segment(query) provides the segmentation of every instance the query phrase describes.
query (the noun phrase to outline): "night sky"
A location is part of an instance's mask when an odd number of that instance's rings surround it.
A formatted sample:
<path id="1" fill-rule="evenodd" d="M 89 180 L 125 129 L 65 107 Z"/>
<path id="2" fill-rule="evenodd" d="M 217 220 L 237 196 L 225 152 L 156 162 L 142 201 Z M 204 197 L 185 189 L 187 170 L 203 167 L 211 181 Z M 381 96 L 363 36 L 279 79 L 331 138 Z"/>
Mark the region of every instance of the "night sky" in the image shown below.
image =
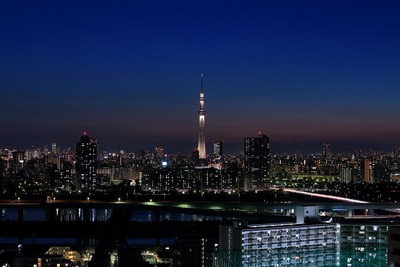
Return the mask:
<path id="1" fill-rule="evenodd" d="M 227 151 L 243 144 L 244 137 L 256 136 L 260 130 L 271 138 L 271 152 L 290 152 L 298 146 L 321 150 L 323 142 L 333 143 L 332 150 L 351 150 L 362 144 L 375 148 L 380 147 L 391 148 L 400 142 L 399 102 L 400 96 L 400 1 L 159 1 L 38 1 L 1 0 L 0 8 L 0 148 L 24 149 L 33 145 L 40 147 L 55 142 L 63 148 L 73 147 L 84 131 L 99 142 L 100 150 L 133 150 L 163 146 L 168 153 L 186 153 L 197 146 L 200 74 L 204 73 L 206 121 L 206 141 L 223 140 Z"/>

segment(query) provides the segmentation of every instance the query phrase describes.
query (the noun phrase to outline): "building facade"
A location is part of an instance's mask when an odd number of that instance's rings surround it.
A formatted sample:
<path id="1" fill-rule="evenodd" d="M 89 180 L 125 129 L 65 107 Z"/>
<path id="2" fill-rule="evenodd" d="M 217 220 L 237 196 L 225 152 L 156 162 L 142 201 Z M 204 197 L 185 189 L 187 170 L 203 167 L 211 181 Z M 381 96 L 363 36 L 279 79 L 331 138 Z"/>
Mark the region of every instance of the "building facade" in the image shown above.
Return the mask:
<path id="1" fill-rule="evenodd" d="M 227 266 L 233 267 L 244 266 L 307 266 L 339 266 L 339 238 L 340 226 L 337 224 L 299 224 L 295 223 L 289 224 L 259 224 L 251 225 L 244 222 L 234 222 L 233 226 L 227 225 L 220 225 L 219 246 L 214 258 L 214 266 L 224 267 Z"/>
<path id="2" fill-rule="evenodd" d="M 76 157 L 76 165 L 75 165 L 77 181 L 76 190 L 80 190 L 87 191 L 95 190 L 98 182 L 97 179 L 97 167 L 98 145 L 97 140 L 93 139 L 84 133 L 81 137 L 79 142 L 75 145 Z"/>
<path id="3" fill-rule="evenodd" d="M 214 141 L 214 157 L 217 158 L 221 159 L 223 155 L 223 141 L 219 140 L 215 140 L 217 141 Z"/>
<path id="4" fill-rule="evenodd" d="M 244 190 L 247 191 L 265 190 L 268 188 L 270 164 L 270 139 L 265 135 L 259 133 L 259 137 L 249 137 L 244 139 Z"/>
<path id="5" fill-rule="evenodd" d="M 355 267 L 372 266 L 382 266 L 383 262 L 387 267 L 388 249 L 388 228 L 389 230 L 388 222 L 369 222 L 361 220 L 357 223 L 353 222 L 345 223 L 341 223 L 340 232 L 340 253 L 341 255 L 340 260 L 341 266 Z"/>

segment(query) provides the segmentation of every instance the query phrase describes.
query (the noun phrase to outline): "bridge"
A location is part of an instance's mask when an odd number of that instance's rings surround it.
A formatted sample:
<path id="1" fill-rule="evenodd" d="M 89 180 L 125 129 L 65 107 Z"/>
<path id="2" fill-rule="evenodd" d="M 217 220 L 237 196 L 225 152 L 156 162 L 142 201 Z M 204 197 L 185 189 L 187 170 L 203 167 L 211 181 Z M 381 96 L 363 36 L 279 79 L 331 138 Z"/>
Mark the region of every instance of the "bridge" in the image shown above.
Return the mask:
<path id="1" fill-rule="evenodd" d="M 320 210 L 338 210 L 345 211 L 347 217 L 351 217 L 359 211 L 365 211 L 360 213 L 366 215 L 371 211 L 377 211 L 373 215 L 381 213 L 386 216 L 390 214 L 394 217 L 400 213 L 400 203 L 384 202 L 369 202 L 353 199 L 288 189 L 283 189 L 284 193 L 295 194 L 300 194 L 313 197 L 314 202 L 248 202 L 232 201 L 226 202 L 192 201 L 183 202 L 175 201 L 111 201 L 89 200 L 61 200 L 51 199 L 47 201 L 11 200 L 6 200 L 0 201 L 0 209 L 18 209 L 18 217 L 17 221 L 24 222 L 24 210 L 33 209 L 42 209 L 46 210 L 46 220 L 51 221 L 57 221 L 54 215 L 57 210 L 67 209 L 80 211 L 84 213 L 92 209 L 102 209 L 121 210 L 125 211 L 129 214 L 134 211 L 150 211 L 156 214 L 154 221 L 160 221 L 160 213 L 167 212 L 181 214 L 191 214 L 209 216 L 222 220 L 241 219 L 262 221 L 275 220 L 291 221 L 295 220 L 295 216 L 294 212 L 297 207 L 316 206 Z"/>

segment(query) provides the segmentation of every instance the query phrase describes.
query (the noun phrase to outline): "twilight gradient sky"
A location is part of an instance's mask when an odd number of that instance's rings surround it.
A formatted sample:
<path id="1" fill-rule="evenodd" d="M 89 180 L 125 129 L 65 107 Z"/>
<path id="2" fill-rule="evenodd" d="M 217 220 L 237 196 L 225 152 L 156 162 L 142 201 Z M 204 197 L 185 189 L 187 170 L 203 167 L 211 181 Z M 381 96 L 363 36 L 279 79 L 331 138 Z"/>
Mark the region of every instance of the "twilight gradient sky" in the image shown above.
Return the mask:
<path id="1" fill-rule="evenodd" d="M 287 152 L 293 144 L 317 143 L 319 150 L 323 142 L 354 144 L 385 145 L 391 147 L 400 142 L 399 104 L 400 94 L 400 1 L 298 1 L 161 1 L 39 1 L 1 0 L 0 5 L 0 147 L 24 149 L 32 145 L 41 146 L 55 142 L 62 147 L 72 147 L 84 131 L 98 140 L 101 149 L 130 150 L 163 146 L 168 152 L 186 152 L 197 146 L 200 73 L 204 73 L 206 120 L 206 141 L 224 140 L 228 151 L 230 144 L 243 143 L 243 138 L 257 135 L 260 130 L 271 138 L 271 152 L 277 143 Z"/>

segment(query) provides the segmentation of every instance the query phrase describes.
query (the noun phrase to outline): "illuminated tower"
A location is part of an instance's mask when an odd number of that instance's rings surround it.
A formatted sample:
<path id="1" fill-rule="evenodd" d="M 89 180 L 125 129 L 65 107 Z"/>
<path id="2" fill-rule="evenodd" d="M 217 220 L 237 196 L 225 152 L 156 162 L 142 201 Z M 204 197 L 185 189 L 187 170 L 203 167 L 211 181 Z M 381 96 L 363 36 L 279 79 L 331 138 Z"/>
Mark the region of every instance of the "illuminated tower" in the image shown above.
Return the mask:
<path id="1" fill-rule="evenodd" d="M 198 143 L 199 159 L 205 159 L 206 157 L 205 135 L 205 112 L 204 105 L 205 99 L 204 101 L 203 81 L 203 74 L 201 74 L 201 82 L 200 101 L 200 105 L 198 113 L 199 115 L 199 132 Z"/>

